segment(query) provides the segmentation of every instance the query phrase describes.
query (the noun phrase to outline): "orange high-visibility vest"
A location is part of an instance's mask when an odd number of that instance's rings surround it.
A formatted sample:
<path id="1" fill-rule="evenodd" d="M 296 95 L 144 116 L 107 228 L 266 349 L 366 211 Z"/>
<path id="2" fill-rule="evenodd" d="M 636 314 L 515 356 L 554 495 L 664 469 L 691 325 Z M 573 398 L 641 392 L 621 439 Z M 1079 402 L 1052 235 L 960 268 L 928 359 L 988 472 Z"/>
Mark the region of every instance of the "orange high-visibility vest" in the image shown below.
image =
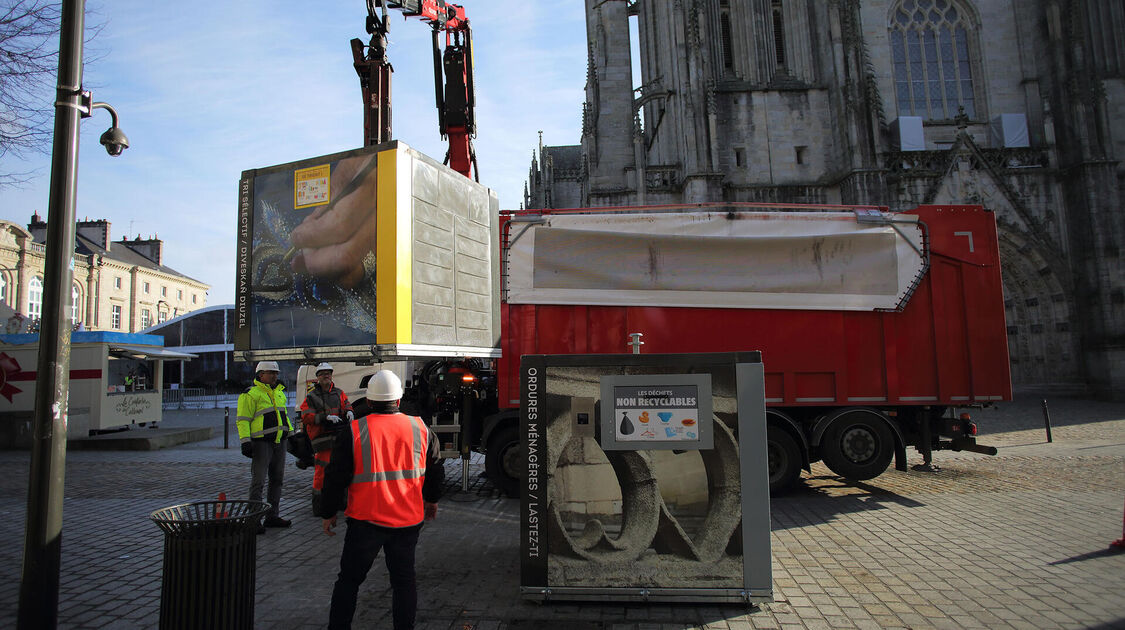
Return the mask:
<path id="1" fill-rule="evenodd" d="M 371 414 L 351 422 L 354 469 L 353 478 L 348 490 L 347 516 L 386 527 L 407 527 L 417 525 L 424 520 L 422 492 L 427 460 L 428 429 L 420 418 L 397 413 L 393 414 Z"/>
<path id="2" fill-rule="evenodd" d="M 352 411 L 352 407 L 345 393 L 333 384 L 328 392 L 324 392 L 316 385 L 309 389 L 304 400 L 299 407 L 300 415 L 306 432 L 316 453 L 331 451 L 333 438 L 336 428 L 328 424 L 324 418 L 328 415 L 334 415 L 344 417 L 348 411 Z"/>

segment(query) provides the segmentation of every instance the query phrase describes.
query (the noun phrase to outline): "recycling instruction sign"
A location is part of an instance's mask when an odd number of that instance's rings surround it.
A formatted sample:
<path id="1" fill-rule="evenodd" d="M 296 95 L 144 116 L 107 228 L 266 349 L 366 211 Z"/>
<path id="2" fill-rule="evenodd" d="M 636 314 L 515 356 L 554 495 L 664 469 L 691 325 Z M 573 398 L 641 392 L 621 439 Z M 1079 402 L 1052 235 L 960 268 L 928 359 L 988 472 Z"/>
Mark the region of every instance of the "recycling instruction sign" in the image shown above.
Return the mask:
<path id="1" fill-rule="evenodd" d="M 711 387 L 709 374 L 687 374 L 683 375 L 604 376 L 601 383 L 600 436 L 603 450 L 680 449 L 689 450 L 712 448 Z"/>

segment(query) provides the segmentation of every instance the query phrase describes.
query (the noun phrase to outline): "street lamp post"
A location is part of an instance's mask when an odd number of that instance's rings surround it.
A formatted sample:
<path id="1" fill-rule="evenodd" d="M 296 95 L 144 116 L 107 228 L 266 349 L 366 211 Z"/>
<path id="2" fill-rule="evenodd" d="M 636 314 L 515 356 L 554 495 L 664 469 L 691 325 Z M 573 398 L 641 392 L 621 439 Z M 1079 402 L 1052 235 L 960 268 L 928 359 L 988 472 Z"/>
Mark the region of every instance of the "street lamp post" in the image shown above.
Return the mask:
<path id="1" fill-rule="evenodd" d="M 45 283 L 39 345 L 23 567 L 20 589 L 18 627 L 26 630 L 57 627 L 58 597 L 67 423 L 71 332 L 64 306 L 69 305 L 75 232 L 79 119 L 102 107 L 109 109 L 113 120 L 111 129 L 100 140 L 111 155 L 119 155 L 129 144 L 117 126 L 116 112 L 103 103 L 92 103 L 88 94 L 81 89 L 85 0 L 63 0 L 62 5 L 57 93 L 56 97 L 45 264 Z"/>

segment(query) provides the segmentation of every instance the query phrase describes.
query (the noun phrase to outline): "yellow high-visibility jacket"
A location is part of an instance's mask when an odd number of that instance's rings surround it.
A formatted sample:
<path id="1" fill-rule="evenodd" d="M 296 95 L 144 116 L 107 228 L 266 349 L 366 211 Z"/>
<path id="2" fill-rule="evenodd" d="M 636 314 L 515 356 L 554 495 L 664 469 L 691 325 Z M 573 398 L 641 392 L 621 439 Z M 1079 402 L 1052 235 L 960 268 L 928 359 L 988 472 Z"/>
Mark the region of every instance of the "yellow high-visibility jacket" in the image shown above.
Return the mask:
<path id="1" fill-rule="evenodd" d="M 239 396 L 236 421 L 240 442 L 246 442 L 252 440 L 267 440 L 278 442 L 294 430 L 286 411 L 287 397 L 282 384 L 272 388 L 256 379 L 253 385 Z"/>

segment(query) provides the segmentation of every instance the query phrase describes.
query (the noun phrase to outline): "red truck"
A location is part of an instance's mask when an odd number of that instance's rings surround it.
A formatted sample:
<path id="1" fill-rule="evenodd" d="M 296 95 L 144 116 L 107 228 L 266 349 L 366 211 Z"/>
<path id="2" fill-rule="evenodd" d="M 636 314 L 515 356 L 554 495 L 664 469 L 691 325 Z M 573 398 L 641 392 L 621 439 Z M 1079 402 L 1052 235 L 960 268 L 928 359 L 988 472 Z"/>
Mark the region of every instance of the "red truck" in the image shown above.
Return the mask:
<path id="1" fill-rule="evenodd" d="M 506 494 L 515 495 L 523 468 L 518 428 L 520 356 L 532 354 L 675 353 L 761 350 L 765 369 L 770 487 L 774 493 L 787 489 L 812 462 L 822 460 L 836 474 L 852 480 L 872 479 L 886 470 L 893 457 L 897 469 L 906 469 L 906 448 L 915 447 L 930 467 L 932 450 L 966 450 L 995 455 L 996 449 L 975 443 L 976 427 L 963 409 L 1012 399 L 996 225 L 993 213 L 978 206 L 923 206 L 901 214 L 867 206 L 791 206 L 729 203 L 666 207 L 510 211 L 502 214 L 501 358 L 497 360 L 431 361 L 417 369 L 403 403 L 435 424 L 457 425 L 460 453 L 484 452 L 488 475 Z"/>

